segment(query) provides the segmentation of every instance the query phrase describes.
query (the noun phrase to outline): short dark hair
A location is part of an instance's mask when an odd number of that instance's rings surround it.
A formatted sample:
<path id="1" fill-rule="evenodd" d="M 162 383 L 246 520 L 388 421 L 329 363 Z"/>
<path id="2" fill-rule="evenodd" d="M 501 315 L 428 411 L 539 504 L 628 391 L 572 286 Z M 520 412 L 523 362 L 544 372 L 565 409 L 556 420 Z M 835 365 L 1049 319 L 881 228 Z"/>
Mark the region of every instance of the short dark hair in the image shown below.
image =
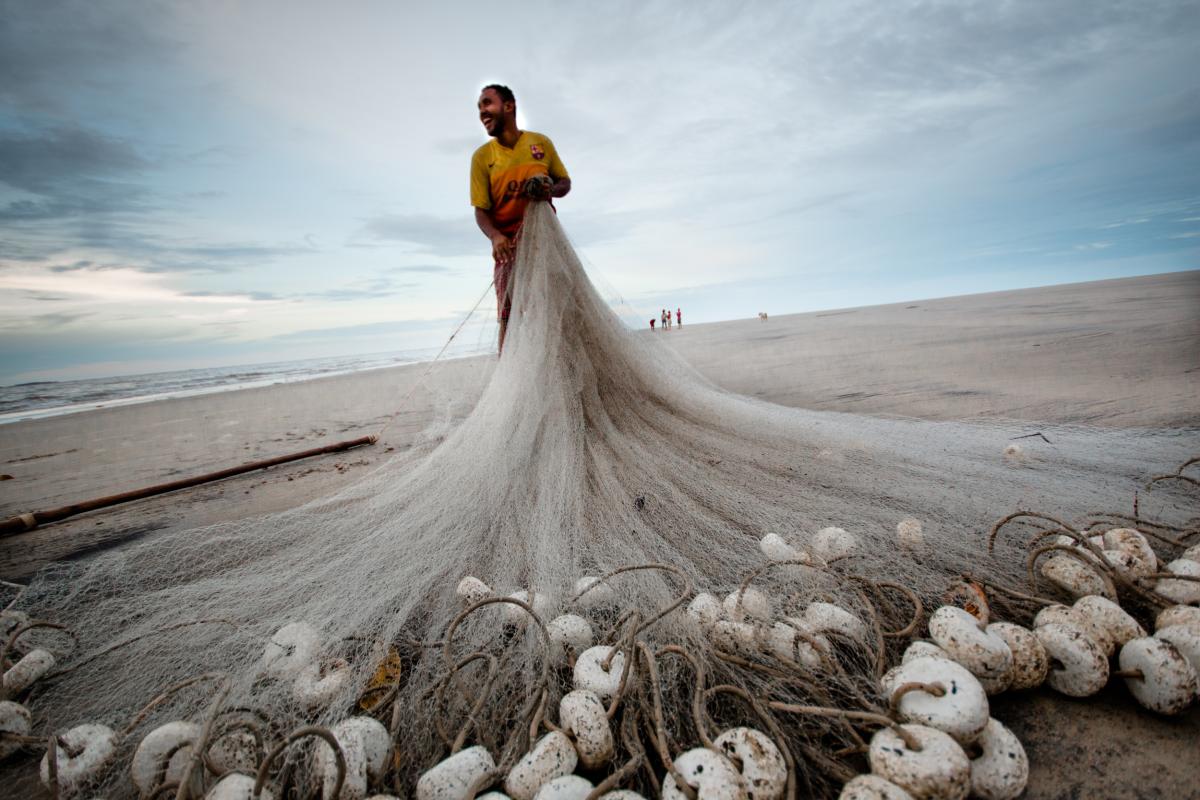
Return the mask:
<path id="1" fill-rule="evenodd" d="M 489 84 L 481 89 L 481 94 L 490 89 L 495 91 L 503 102 L 511 102 L 515 104 L 515 97 L 511 89 L 506 86 L 498 84 Z"/>

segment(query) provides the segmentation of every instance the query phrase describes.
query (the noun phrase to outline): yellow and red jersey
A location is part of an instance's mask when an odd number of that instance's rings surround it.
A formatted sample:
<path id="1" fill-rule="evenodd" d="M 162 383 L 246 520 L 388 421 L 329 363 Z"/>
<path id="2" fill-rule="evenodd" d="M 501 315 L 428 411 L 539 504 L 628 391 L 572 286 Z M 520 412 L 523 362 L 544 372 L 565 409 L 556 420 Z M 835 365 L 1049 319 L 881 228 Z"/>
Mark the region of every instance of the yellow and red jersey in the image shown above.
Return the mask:
<path id="1" fill-rule="evenodd" d="M 538 175 L 546 175 L 555 180 L 569 177 L 551 140 L 542 134 L 523 130 L 513 148 L 506 148 L 493 138 L 476 150 L 472 158 L 470 183 L 471 205 L 489 211 L 496 228 L 508 235 L 513 235 L 521 224 L 529 200 L 521 196 L 522 186 L 528 178 Z"/>

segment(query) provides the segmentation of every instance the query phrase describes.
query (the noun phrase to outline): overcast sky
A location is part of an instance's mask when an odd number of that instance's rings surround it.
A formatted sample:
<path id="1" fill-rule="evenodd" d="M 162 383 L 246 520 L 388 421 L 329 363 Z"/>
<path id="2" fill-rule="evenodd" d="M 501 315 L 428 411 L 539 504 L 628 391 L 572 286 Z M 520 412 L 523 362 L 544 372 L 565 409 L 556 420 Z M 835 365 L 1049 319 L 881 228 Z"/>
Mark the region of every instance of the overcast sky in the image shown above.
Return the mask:
<path id="1" fill-rule="evenodd" d="M 0 383 L 403 349 L 440 343 L 488 285 L 489 244 L 474 226 L 468 198 L 469 155 L 486 138 L 474 108 L 480 86 L 496 80 L 514 87 L 523 126 L 552 136 L 574 182 L 559 215 L 598 281 L 648 317 L 663 305 L 683 306 L 686 323 L 1200 268 L 1200 2 L 1080 0 L 689 2 L 408 3 L 404 2 L 163 2 L 0 0 Z"/>

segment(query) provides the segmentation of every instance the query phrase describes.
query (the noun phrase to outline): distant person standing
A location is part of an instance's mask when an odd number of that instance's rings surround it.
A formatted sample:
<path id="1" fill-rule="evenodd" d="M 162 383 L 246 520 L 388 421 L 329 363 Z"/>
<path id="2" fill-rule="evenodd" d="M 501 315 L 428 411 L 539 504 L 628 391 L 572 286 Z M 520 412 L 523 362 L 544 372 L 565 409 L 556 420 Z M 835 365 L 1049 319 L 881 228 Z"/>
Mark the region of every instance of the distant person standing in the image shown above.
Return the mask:
<path id="1" fill-rule="evenodd" d="M 493 83 L 483 88 L 477 104 L 480 120 L 491 139 L 476 150 L 471 161 L 470 194 L 478 228 L 491 240 L 494 262 L 494 281 L 497 298 L 499 323 L 499 345 L 502 352 L 512 302 L 511 281 L 516 243 L 527 206 L 532 201 L 548 201 L 565 196 L 571 188 L 571 180 L 550 139 L 542 134 L 520 130 L 517 125 L 515 96 L 509 87 Z"/>
<path id="2" fill-rule="evenodd" d="M 677 325 L 681 327 L 682 323 L 681 318 L 681 308 L 677 307 L 676 313 L 676 317 Z"/>

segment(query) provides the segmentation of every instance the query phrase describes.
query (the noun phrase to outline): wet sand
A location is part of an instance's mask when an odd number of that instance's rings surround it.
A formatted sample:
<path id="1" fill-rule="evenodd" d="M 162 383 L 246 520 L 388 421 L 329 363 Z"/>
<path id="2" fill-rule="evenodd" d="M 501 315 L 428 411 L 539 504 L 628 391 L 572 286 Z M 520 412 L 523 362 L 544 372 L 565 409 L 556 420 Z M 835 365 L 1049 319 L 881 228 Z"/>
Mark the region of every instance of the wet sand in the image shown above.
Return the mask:
<path id="1" fill-rule="evenodd" d="M 1039 422 L 1200 431 L 1200 271 L 868 307 L 698 325 L 650 334 L 675 348 L 703 374 L 726 388 L 781 404 L 828 411 L 937 419 L 1018 419 L 1035 431 Z M 79 558 L 168 528 L 192 526 L 279 510 L 336 490 L 382 461 L 437 438 L 439 429 L 468 413 L 496 360 L 485 356 L 435 366 L 413 365 L 297 383 L 118 407 L 0 426 L 0 494 L 0 517 L 42 509 L 370 434 L 388 425 L 377 445 L 261 471 L 0 539 L 0 578 L 22 580 L 54 559 Z M 1029 750 L 1033 772 L 1029 797 L 1200 797 L 1196 742 L 1200 741 L 1200 710 L 1169 721 L 1136 710 L 1120 686 L 1112 686 L 1096 701 L 1071 701 L 1046 691 L 998 699 L 994 715 L 1014 726 Z"/>

